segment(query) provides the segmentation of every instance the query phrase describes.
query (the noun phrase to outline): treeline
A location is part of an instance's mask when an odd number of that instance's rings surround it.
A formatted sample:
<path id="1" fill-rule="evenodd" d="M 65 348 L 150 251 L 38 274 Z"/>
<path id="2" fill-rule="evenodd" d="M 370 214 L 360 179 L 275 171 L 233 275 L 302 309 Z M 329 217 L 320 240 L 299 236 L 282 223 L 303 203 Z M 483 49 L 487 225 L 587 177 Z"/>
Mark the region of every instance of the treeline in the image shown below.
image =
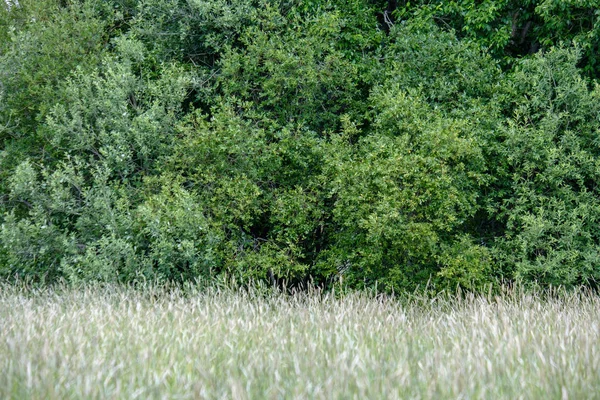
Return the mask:
<path id="1" fill-rule="evenodd" d="M 542 285 L 595 285 L 600 276 L 600 14 L 598 0 L 471 0 L 449 1 L 305 0 L 21 0 L 0 2 L 0 277 L 48 282 L 172 280 L 256 279 L 291 284 L 310 282 L 327 287 L 337 284 L 400 291 L 422 286 L 479 290 L 498 281 Z"/>

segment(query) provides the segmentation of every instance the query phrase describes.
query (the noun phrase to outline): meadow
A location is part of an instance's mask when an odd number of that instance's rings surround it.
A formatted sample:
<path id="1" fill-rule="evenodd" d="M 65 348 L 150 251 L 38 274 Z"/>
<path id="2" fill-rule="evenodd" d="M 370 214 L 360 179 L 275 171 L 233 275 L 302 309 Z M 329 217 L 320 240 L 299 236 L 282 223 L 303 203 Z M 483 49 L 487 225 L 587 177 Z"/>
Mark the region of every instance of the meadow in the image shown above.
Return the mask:
<path id="1" fill-rule="evenodd" d="M 118 286 L 42 289 L 36 290 L 14 285 L 0 288 L 0 398 L 61 399 L 110 399 L 114 398 L 167 399 L 363 399 L 490 398 L 499 399 L 600 399 L 600 298 L 582 291 L 531 294 L 514 291 L 496 295 L 441 294 L 435 297 L 407 296 L 396 298 L 358 293 L 339 295 L 314 291 L 292 295 L 258 290 L 241 291 L 193 288 L 158 288 L 134 289 Z"/>

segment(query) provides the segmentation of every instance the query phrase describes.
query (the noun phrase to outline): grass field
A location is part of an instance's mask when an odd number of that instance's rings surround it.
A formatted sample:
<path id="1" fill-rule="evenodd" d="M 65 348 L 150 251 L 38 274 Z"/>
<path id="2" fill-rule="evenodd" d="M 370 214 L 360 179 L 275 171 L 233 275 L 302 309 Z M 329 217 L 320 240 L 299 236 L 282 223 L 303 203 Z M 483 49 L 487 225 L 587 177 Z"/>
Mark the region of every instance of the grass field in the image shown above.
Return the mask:
<path id="1" fill-rule="evenodd" d="M 68 399 L 119 398 L 153 398 L 262 399 L 295 398 L 299 399 L 468 398 L 581 399 L 600 398 L 600 298 L 578 292 L 554 297 L 518 294 L 489 297 L 419 298 L 396 300 L 352 294 L 340 299 L 318 293 L 290 296 L 214 290 L 209 291 L 148 289 L 139 291 L 119 287 L 53 290 L 32 292 L 21 287 L 0 286 L 0 398 Z"/>

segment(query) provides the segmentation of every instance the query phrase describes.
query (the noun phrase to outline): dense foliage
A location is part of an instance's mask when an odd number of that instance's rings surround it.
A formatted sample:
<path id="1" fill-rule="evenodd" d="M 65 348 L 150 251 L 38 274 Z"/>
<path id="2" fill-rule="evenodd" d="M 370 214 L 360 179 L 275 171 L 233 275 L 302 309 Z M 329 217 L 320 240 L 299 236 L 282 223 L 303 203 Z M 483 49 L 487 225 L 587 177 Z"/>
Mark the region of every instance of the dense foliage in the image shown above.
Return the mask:
<path id="1" fill-rule="evenodd" d="M 287 0 L 22 0 L 0 3 L 0 277 L 38 280 L 99 281 L 261 279 L 276 282 L 377 287 L 387 290 L 411 290 L 419 286 L 480 290 L 499 280 L 538 285 L 595 285 L 600 276 L 600 78 L 600 4 L 596 1 L 507 0 L 461 1 Z"/>

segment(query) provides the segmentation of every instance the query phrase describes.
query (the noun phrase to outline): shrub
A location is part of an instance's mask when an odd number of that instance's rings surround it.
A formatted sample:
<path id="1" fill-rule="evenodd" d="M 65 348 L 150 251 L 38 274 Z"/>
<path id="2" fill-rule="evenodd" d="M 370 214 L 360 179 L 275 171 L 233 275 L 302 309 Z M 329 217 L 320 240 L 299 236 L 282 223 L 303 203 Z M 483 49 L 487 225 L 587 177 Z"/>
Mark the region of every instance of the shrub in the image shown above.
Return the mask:
<path id="1" fill-rule="evenodd" d="M 537 282 L 541 284 L 568 285 L 589 283 L 598 279 L 598 252 L 599 238 L 596 227 L 600 214 L 597 189 L 599 146 L 597 137 L 600 127 L 600 89 L 596 84 L 590 89 L 587 81 L 582 78 L 576 67 L 579 53 L 575 50 L 562 48 L 521 62 L 512 76 L 512 89 L 514 93 L 514 115 L 502 131 L 497 146 L 498 157 L 494 174 L 502 185 L 495 189 L 492 211 L 506 226 L 505 236 L 499 239 L 497 244 L 498 258 L 506 268 L 514 268 L 515 275 L 525 282 Z"/>

